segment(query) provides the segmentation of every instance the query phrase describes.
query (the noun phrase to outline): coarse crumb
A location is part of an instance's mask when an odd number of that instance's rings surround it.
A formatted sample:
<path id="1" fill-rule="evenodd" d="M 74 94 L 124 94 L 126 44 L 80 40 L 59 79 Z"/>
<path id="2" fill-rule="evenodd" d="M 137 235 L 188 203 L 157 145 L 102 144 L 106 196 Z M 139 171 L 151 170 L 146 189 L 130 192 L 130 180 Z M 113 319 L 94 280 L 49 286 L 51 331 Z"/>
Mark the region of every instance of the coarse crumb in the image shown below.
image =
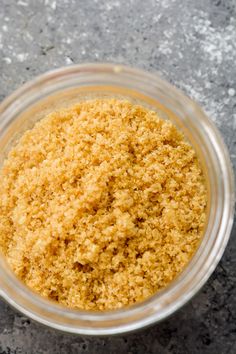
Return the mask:
<path id="1" fill-rule="evenodd" d="M 1 172 L 0 187 L 0 246 L 14 272 L 22 281 L 39 294 L 72 308 L 91 310 L 105 310 L 119 308 L 143 300 L 168 285 L 184 268 L 196 250 L 202 235 L 206 216 L 206 189 L 203 173 L 193 149 L 171 122 L 160 119 L 156 113 L 143 107 L 126 101 L 113 99 L 99 99 L 82 102 L 70 108 L 53 112 L 40 121 L 30 130 L 25 133 L 6 159 Z"/>

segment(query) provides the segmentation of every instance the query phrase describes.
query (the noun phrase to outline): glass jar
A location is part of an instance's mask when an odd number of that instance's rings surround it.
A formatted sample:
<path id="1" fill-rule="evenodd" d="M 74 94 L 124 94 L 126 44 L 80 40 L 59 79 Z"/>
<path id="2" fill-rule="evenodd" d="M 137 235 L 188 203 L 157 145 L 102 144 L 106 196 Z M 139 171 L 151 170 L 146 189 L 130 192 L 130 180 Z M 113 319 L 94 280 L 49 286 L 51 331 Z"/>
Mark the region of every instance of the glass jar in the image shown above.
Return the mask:
<path id="1" fill-rule="evenodd" d="M 98 312 L 71 310 L 43 298 L 33 292 L 18 280 L 9 268 L 3 256 L 0 259 L 0 294 L 6 301 L 26 315 L 48 326 L 68 332 L 89 335 L 109 335 L 134 331 L 164 319 L 182 306 L 195 295 L 207 280 L 214 270 L 222 255 L 228 241 L 233 221 L 234 199 L 234 185 L 232 168 L 227 150 L 216 128 L 197 105 L 178 90 L 154 74 L 149 73 L 123 66 L 108 64 L 88 64 L 68 67 L 47 73 L 24 85 L 1 103 L 0 108 L 0 165 L 13 145 L 24 131 L 32 127 L 37 120 L 56 108 L 68 106 L 80 100 L 98 97 L 110 97 L 125 98 L 157 111 L 162 118 L 169 119 L 182 131 L 195 149 L 201 162 L 207 180 L 208 198 L 207 223 L 200 246 L 187 266 L 179 276 L 166 288 L 143 302 L 130 307 L 114 311 Z"/>

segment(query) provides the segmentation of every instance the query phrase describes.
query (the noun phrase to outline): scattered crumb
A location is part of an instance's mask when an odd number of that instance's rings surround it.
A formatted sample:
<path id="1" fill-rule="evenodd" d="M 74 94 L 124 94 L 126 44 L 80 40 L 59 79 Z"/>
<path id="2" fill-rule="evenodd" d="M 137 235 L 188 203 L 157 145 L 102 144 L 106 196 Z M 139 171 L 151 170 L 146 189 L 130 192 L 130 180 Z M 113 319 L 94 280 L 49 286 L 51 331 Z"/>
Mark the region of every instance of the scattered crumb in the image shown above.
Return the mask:
<path id="1" fill-rule="evenodd" d="M 235 94 L 235 90 L 233 88 L 229 88 L 228 91 L 229 96 L 233 97 Z"/>
<path id="2" fill-rule="evenodd" d="M 2 168 L 0 183 L 1 192 L 0 199 L 0 246 L 15 274 L 28 286 L 43 296 L 54 300 L 66 306 L 89 310 L 103 310 L 119 308 L 143 300 L 168 285 L 184 268 L 196 250 L 202 235 L 205 221 L 206 191 L 203 174 L 193 149 L 171 122 L 160 119 L 155 112 L 129 102 L 113 99 L 100 99 L 82 102 L 70 108 L 53 112 L 37 123 L 32 130 L 27 131 L 11 151 Z"/>

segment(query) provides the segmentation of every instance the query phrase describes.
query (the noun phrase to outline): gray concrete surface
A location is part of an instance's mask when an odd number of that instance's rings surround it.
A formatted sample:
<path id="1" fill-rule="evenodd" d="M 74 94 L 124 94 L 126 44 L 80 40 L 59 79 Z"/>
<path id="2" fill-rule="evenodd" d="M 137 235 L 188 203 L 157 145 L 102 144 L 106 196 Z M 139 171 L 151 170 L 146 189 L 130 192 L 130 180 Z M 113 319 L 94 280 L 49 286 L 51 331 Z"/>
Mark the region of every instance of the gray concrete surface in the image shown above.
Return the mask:
<path id="1" fill-rule="evenodd" d="M 235 0 L 92 0 L 0 0 L 0 96 L 1 100 L 16 88 L 33 77 L 50 69 L 74 63 L 105 61 L 123 63 L 159 72 L 167 79 L 176 85 L 201 104 L 219 128 L 230 151 L 232 161 L 236 167 L 236 19 Z M 229 244 L 222 260 L 211 278 L 201 291 L 190 303 L 171 318 L 162 323 L 138 333 L 122 337 L 99 339 L 70 336 L 45 328 L 24 317 L 0 301 L 0 354 L 27 353 L 41 354 L 78 353 L 100 354 L 105 353 L 215 354 L 236 354 L 236 227 L 235 225 Z"/>

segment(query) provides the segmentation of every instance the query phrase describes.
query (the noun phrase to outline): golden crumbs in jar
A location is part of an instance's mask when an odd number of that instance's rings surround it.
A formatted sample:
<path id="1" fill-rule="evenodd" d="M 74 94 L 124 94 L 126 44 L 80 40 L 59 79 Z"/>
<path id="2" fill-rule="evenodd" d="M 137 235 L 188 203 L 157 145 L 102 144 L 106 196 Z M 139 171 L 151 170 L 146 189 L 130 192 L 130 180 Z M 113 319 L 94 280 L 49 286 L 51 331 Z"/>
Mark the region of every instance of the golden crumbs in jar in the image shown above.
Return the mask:
<path id="1" fill-rule="evenodd" d="M 81 102 L 70 108 L 53 112 L 35 124 L 34 128 L 26 132 L 9 154 L 2 167 L 0 179 L 0 247 L 14 273 L 29 287 L 43 296 L 72 308 L 91 310 L 103 310 L 114 309 L 133 304 L 146 298 L 168 285 L 185 267 L 195 252 L 202 237 L 206 215 L 206 188 L 202 170 L 194 150 L 170 121 L 161 120 L 155 112 L 123 100 L 109 99 L 99 99 Z"/>

